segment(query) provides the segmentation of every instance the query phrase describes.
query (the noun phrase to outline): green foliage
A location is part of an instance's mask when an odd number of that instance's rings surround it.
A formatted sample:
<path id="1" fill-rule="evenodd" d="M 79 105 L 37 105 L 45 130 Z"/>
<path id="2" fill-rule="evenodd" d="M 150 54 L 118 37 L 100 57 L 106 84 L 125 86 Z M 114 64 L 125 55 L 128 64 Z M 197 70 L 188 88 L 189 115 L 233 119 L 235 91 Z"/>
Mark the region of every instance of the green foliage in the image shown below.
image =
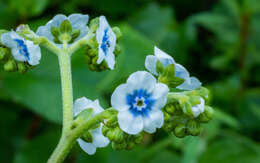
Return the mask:
<path id="1" fill-rule="evenodd" d="M 87 0 L 54 1 L 46 0 L 1 0 L 0 5 L 0 29 L 15 29 L 18 24 L 29 23 L 31 28 L 35 30 L 37 26 L 45 24 L 50 18 L 59 13 L 69 14 L 76 12 L 87 14 L 94 17 L 101 15 L 105 15 L 111 24 L 119 27 L 122 33 L 122 37 L 119 43 L 122 51 L 118 57 L 115 71 L 95 72 L 89 71 L 84 54 L 84 49 L 79 51 L 72 59 L 73 75 L 74 99 L 85 96 L 91 99 L 99 99 L 103 107 L 110 107 L 110 96 L 116 86 L 124 81 L 130 73 L 144 69 L 145 56 L 152 53 L 154 44 L 174 57 L 175 61 L 184 65 L 192 76 L 198 77 L 206 88 L 210 89 L 212 95 L 209 99 L 215 111 L 215 115 L 211 123 L 204 125 L 200 137 L 187 137 L 180 139 L 162 132 L 155 135 L 144 135 L 144 142 L 130 151 L 114 151 L 111 147 L 99 149 L 95 156 L 89 156 L 76 147 L 65 162 L 74 162 L 78 163 L 89 162 L 125 163 L 142 162 L 172 162 L 189 163 L 220 162 L 227 163 L 234 162 L 238 163 L 243 162 L 255 163 L 260 161 L 259 133 L 260 121 L 260 78 L 259 74 L 260 66 L 260 2 L 256 0 L 224 0 L 207 2 L 203 0 L 194 1 L 190 0 L 178 0 L 173 2 L 169 0 L 160 1 L 156 0 L 133 0 L 129 1 L 115 0 L 110 1 L 104 0 L 91 1 Z M 46 162 L 48 156 L 54 148 L 60 135 L 58 130 L 62 115 L 61 108 L 60 85 L 57 59 L 43 48 L 41 64 L 25 74 L 0 72 L 0 162 L 30 163 L 39 162 Z"/>

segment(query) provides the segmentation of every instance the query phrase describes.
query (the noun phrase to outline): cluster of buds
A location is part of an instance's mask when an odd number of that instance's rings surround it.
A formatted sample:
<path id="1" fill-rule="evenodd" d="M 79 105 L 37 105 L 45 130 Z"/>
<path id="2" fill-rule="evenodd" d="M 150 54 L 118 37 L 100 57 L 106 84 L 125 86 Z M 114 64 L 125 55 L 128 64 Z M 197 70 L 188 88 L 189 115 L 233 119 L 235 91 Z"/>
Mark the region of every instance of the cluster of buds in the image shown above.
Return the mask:
<path id="1" fill-rule="evenodd" d="M 120 150 L 125 149 L 129 150 L 135 147 L 136 145 L 141 143 L 143 139 L 144 132 L 141 132 L 135 135 L 131 135 L 125 132 L 119 127 L 118 120 L 116 115 L 114 115 L 105 120 L 102 130 L 103 135 L 107 137 L 112 143 L 112 148 L 116 150 Z"/>
<path id="2" fill-rule="evenodd" d="M 167 104 L 163 109 L 165 120 L 165 122 L 163 128 L 168 132 L 172 132 L 173 130 L 174 135 L 178 137 L 183 137 L 189 135 L 196 136 L 200 134 L 201 129 L 200 124 L 203 123 L 207 123 L 212 118 L 213 114 L 213 110 L 210 106 L 206 105 L 208 102 L 208 89 L 202 87 L 196 90 L 188 91 L 173 93 L 173 92 L 168 95 L 168 100 Z"/>
<path id="3" fill-rule="evenodd" d="M 95 18 L 90 21 L 90 26 L 89 24 L 90 31 L 94 33 L 94 37 L 92 37 L 89 41 L 88 45 L 86 47 L 86 60 L 88 64 L 90 70 L 99 72 L 102 71 L 109 69 L 114 69 L 114 68 L 113 57 L 117 57 L 120 53 L 121 49 L 118 43 L 122 36 L 122 34 L 119 28 L 115 27 L 111 28 L 104 17 L 100 16 L 102 17 Z M 101 56 L 104 56 L 104 60 L 101 59 Z"/>

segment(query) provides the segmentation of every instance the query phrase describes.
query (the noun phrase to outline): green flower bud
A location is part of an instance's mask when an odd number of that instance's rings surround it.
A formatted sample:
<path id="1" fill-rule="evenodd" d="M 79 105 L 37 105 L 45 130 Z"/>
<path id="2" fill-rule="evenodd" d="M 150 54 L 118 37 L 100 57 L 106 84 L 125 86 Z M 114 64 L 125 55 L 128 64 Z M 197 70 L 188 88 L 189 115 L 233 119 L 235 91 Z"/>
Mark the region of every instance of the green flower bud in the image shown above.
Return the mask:
<path id="1" fill-rule="evenodd" d="M 179 124 L 174 130 L 173 132 L 176 137 L 182 138 L 186 136 L 186 129 L 185 125 L 181 124 Z"/>
<path id="2" fill-rule="evenodd" d="M 4 70 L 10 72 L 16 71 L 17 70 L 17 66 L 14 60 L 11 59 L 7 61 L 4 65 Z"/>
<path id="3" fill-rule="evenodd" d="M 120 40 L 122 37 L 122 33 L 120 29 L 121 28 L 115 27 L 112 28 L 112 29 L 116 36 L 117 40 Z"/>
<path id="4" fill-rule="evenodd" d="M 203 109 L 205 109 L 203 113 L 199 115 L 198 120 L 202 123 L 206 123 L 210 121 L 213 117 L 214 112 L 213 108 L 209 106 L 205 106 L 205 108 Z"/>
<path id="5" fill-rule="evenodd" d="M 90 21 L 90 25 L 89 26 L 90 30 L 93 30 L 91 31 L 96 32 L 97 28 L 98 30 L 99 24 L 99 17 L 98 17 L 96 18 L 95 18 Z"/>
<path id="6" fill-rule="evenodd" d="M 19 62 L 21 63 L 17 63 L 18 72 L 21 73 L 25 73 L 27 70 L 27 65 L 25 63 Z"/>
<path id="7" fill-rule="evenodd" d="M 121 143 L 118 143 L 112 142 L 112 148 L 115 150 L 121 150 L 126 148 L 127 144 L 124 142 L 120 144 Z"/>
<path id="8" fill-rule="evenodd" d="M 0 47 L 0 60 L 3 60 L 5 57 L 6 59 L 6 57 L 10 52 L 8 48 Z"/>
<path id="9" fill-rule="evenodd" d="M 86 132 L 82 135 L 81 139 L 82 139 L 87 142 L 90 143 L 94 142 L 93 141 L 93 138 L 90 132 Z"/>
<path id="10" fill-rule="evenodd" d="M 201 125 L 194 120 L 190 120 L 189 122 L 188 120 L 187 127 L 187 133 L 193 136 L 196 136 L 200 134 L 200 129 L 201 131 L 200 126 Z"/>

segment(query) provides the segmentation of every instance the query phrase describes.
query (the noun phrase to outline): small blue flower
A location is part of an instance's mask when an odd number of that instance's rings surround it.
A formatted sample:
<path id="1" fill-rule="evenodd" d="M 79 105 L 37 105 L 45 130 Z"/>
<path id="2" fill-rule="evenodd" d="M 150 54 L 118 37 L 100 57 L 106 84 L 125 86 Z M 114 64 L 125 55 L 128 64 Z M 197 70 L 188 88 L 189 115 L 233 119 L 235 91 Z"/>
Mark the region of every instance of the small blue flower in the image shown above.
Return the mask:
<path id="1" fill-rule="evenodd" d="M 104 147 L 108 145 L 109 143 L 109 139 L 102 135 L 102 128 L 103 124 L 101 122 L 100 127 L 90 130 L 89 132 L 91 133 L 93 140 L 91 143 L 85 141 L 81 139 L 79 139 L 77 140 L 81 148 L 87 153 L 91 155 L 92 155 L 96 152 L 96 148 L 99 147 Z M 104 109 L 99 105 L 99 101 L 98 100 L 92 101 L 86 98 L 87 97 L 84 97 L 77 99 L 74 104 L 74 116 L 76 116 L 82 111 L 86 109 L 92 108 L 94 112 L 93 115 L 95 115 L 99 113 L 104 111 Z"/>
<path id="2" fill-rule="evenodd" d="M 54 39 L 54 38 L 51 32 L 51 28 L 54 27 L 59 27 L 61 23 L 65 20 L 69 20 L 72 25 L 72 28 L 75 29 L 80 29 L 80 35 L 74 40 L 78 40 L 86 35 L 88 31 L 87 22 L 88 24 L 89 17 L 88 15 L 76 14 L 72 14 L 69 16 L 68 17 L 64 15 L 60 14 L 58 14 L 44 26 L 40 26 L 37 30 L 36 34 L 40 36 L 45 36 L 48 40 L 53 41 Z"/>
<path id="3" fill-rule="evenodd" d="M 175 62 L 173 58 L 155 46 L 154 51 L 155 55 L 149 55 L 146 57 L 145 64 L 146 69 L 150 71 L 152 74 L 157 75 L 159 74 L 156 71 L 156 64 L 158 60 L 164 65 L 162 66 L 166 66 L 170 64 L 174 64 L 175 66 L 175 75 L 180 78 L 184 79 L 184 83 L 183 83 L 177 87 L 178 89 L 187 90 L 193 90 L 198 88 L 201 87 L 201 83 L 198 79 L 194 77 L 190 77 L 190 75 L 188 71 L 181 65 Z"/>
<path id="4" fill-rule="evenodd" d="M 107 62 L 108 66 L 110 69 L 114 69 L 115 61 L 115 57 L 114 53 L 116 42 L 116 36 L 111 28 L 108 23 L 105 17 L 104 16 L 100 16 L 99 21 L 99 26 L 96 33 L 96 38 L 99 45 L 98 54 L 98 58 L 97 63 L 99 64 L 104 60 Z"/>
<path id="5" fill-rule="evenodd" d="M 197 117 L 202 113 L 204 112 L 205 104 L 205 102 L 203 98 L 200 98 L 200 104 L 198 104 L 192 107 L 193 116 L 196 118 Z"/>
<path id="6" fill-rule="evenodd" d="M 28 62 L 31 65 L 38 65 L 41 58 L 41 53 L 40 48 L 38 45 L 34 45 L 34 44 L 32 41 L 26 40 L 13 31 L 5 33 L 1 36 L 1 40 L 2 44 L 10 48 L 13 56 L 16 61 L 24 62 Z"/>
<path id="7" fill-rule="evenodd" d="M 167 96 L 169 91 L 168 87 L 164 84 L 158 83 L 153 75 L 147 72 L 143 71 L 139 71 L 134 73 L 128 78 L 127 83 L 119 86 L 115 90 L 112 95 L 111 100 L 112 107 L 118 110 L 118 121 L 120 128 L 124 131 L 129 134 L 137 134 L 143 130 L 149 133 L 154 133 L 156 130 L 156 128 L 161 128 L 164 122 L 164 118 L 163 113 L 160 109 L 164 107 L 167 101 Z"/>

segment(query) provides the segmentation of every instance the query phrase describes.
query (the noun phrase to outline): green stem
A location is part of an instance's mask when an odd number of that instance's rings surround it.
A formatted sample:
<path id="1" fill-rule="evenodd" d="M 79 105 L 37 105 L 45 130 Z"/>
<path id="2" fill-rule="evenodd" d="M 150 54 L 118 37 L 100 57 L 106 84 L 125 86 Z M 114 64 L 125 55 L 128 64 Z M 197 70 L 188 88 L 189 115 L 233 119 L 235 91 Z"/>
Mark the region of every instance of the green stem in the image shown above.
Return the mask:
<path id="1" fill-rule="evenodd" d="M 69 55 L 64 51 L 63 53 L 62 53 L 58 56 L 59 60 L 60 70 L 61 82 L 62 92 L 63 110 L 63 133 L 69 130 L 69 126 L 70 127 L 73 120 L 73 91 L 72 84 L 71 65 L 71 60 Z"/>
<path id="2" fill-rule="evenodd" d="M 83 135 L 84 132 L 88 130 L 94 125 L 100 122 L 104 119 L 108 117 L 112 114 L 116 113 L 117 112 L 113 109 L 108 109 L 103 112 L 98 114 L 91 118 L 79 124 L 75 128 L 71 129 L 62 135 L 61 139 L 52 155 L 48 161 L 48 163 L 62 163 L 66 157 L 73 146 L 76 140 Z"/>

